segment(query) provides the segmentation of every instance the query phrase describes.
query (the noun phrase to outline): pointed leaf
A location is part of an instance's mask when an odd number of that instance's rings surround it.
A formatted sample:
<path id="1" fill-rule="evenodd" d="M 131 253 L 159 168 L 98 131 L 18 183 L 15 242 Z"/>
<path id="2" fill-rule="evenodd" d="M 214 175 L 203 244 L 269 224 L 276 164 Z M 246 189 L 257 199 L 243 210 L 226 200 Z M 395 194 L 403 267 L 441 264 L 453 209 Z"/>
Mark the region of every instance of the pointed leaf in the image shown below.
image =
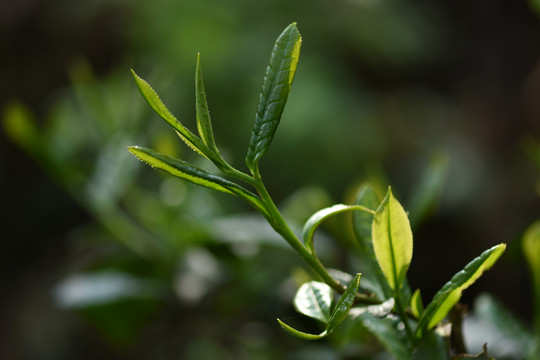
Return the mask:
<path id="1" fill-rule="evenodd" d="M 348 285 L 347 288 L 338 301 L 333 311 L 326 329 L 327 333 L 331 333 L 346 317 L 354 301 L 355 296 L 358 291 L 361 276 L 358 272 Z"/>
<path id="2" fill-rule="evenodd" d="M 195 135 L 188 129 L 182 125 L 163 103 L 159 96 L 149 84 L 132 70 L 131 71 L 136 83 L 141 93 L 150 106 L 154 109 L 154 111 L 176 130 L 177 133 L 186 144 L 195 151 L 204 156 L 211 157 L 212 153 L 200 138 Z"/>
<path id="3" fill-rule="evenodd" d="M 366 212 L 370 212 L 370 210 L 362 206 L 356 205 L 351 205 L 337 204 L 330 207 L 320 210 L 310 217 L 306 222 L 303 228 L 302 235 L 303 240 L 306 247 L 311 253 L 311 254 L 315 254 L 315 251 L 313 241 L 314 234 L 319 225 L 326 219 L 331 216 L 337 214 L 348 211 L 352 211 L 357 210 Z"/>
<path id="4" fill-rule="evenodd" d="M 243 198 L 249 202 L 254 206 L 258 208 L 263 208 L 258 197 L 252 193 L 235 183 L 216 175 L 207 172 L 181 160 L 169 157 L 151 149 L 135 146 L 130 146 L 129 151 L 142 161 L 153 167 L 164 171 L 170 174 L 198 185 L 222 192 L 234 194 Z"/>
<path id="5" fill-rule="evenodd" d="M 406 212 L 400 204 L 394 197 L 389 187 L 388 192 L 381 205 L 375 214 L 372 226 L 373 245 L 376 258 L 381 269 L 386 278 L 389 285 L 393 290 L 397 290 L 401 288 L 405 279 L 406 273 L 412 259 L 413 245 L 413 239 L 410 224 Z"/>
<path id="6" fill-rule="evenodd" d="M 297 337 L 301 338 L 305 340 L 317 340 L 323 338 L 327 335 L 326 331 L 325 331 L 320 334 L 311 334 L 300 331 L 293 328 L 285 323 L 279 319 L 277 319 L 282 328 L 290 334 Z"/>
<path id="7" fill-rule="evenodd" d="M 497 260 L 504 252 L 506 248 L 506 244 L 500 244 L 487 250 L 468 264 L 461 271 L 454 275 L 450 281 L 444 285 L 434 297 L 430 304 L 427 306 L 419 320 L 416 332 L 416 337 L 421 338 L 424 332 L 432 328 L 438 323 L 445 318 L 450 310 L 459 300 L 463 291 L 471 285 L 487 270 L 492 267 Z"/>
<path id="8" fill-rule="evenodd" d="M 411 298 L 411 302 L 410 307 L 413 314 L 416 318 L 419 318 L 424 310 L 421 295 L 420 289 L 417 289 L 413 294 Z"/>
<path id="9" fill-rule="evenodd" d="M 269 147 L 281 118 L 295 74 L 299 57 L 301 38 L 295 23 L 291 23 L 281 34 L 278 38 L 275 44 L 266 73 L 258 103 L 257 112 L 246 160 L 246 164 L 253 173 L 256 169 L 258 160 L 265 154 Z"/>
<path id="10" fill-rule="evenodd" d="M 315 281 L 311 281 L 303 284 L 298 290 L 294 300 L 294 305 L 297 311 L 305 315 L 316 319 L 326 324 L 327 324 L 330 318 L 330 311 L 333 295 L 333 290 L 325 283 Z"/>
<path id="11" fill-rule="evenodd" d="M 371 281 L 374 285 L 374 290 L 377 295 L 382 298 L 389 298 L 393 296 L 392 292 L 379 265 L 375 255 L 372 239 L 372 225 L 374 214 L 366 212 L 357 211 L 353 213 L 353 229 L 358 242 L 362 250 L 367 258 L 365 262 L 367 268 L 363 280 L 364 286 Z M 373 188 L 369 183 L 363 183 L 357 192 L 355 203 L 357 205 L 364 206 L 369 209 L 376 210 L 381 202 L 377 194 Z"/>
<path id="12" fill-rule="evenodd" d="M 210 116 L 207 103 L 203 80 L 202 71 L 200 63 L 200 54 L 197 54 L 197 62 L 195 84 L 196 82 L 196 114 L 198 131 L 201 138 L 208 147 L 216 153 L 218 153 L 218 150 L 214 140 Z"/>

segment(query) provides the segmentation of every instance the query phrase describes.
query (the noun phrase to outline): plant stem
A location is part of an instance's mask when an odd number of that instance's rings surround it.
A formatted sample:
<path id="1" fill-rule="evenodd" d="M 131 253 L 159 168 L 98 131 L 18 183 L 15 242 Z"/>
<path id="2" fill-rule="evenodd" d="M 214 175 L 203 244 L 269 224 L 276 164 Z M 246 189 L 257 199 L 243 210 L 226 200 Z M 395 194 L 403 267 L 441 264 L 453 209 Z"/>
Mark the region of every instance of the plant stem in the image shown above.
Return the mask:
<path id="1" fill-rule="evenodd" d="M 407 315 L 401 299 L 399 288 L 398 287 L 395 291 L 395 296 L 397 312 L 401 319 L 404 325 L 406 333 L 410 343 L 414 348 L 416 341 L 416 340 L 412 331 L 409 324 Z"/>

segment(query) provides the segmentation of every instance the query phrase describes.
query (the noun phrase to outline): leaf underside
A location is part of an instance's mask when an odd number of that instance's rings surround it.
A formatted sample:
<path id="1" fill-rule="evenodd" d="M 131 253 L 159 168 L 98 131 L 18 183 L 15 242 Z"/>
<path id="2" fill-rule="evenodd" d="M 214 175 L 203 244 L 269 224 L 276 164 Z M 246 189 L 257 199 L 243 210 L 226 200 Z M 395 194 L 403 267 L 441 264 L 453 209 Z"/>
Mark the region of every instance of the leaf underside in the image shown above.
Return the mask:
<path id="1" fill-rule="evenodd" d="M 281 34 L 276 41 L 266 72 L 258 102 L 256 117 L 246 158 L 246 163 L 249 169 L 253 172 L 256 168 L 258 160 L 265 154 L 272 141 L 282 115 L 295 74 L 299 56 L 301 41 L 301 37 L 295 23 L 291 23 Z"/>
<path id="2" fill-rule="evenodd" d="M 311 281 L 303 284 L 298 290 L 294 300 L 294 305 L 297 311 L 305 315 L 316 319 L 326 324 L 329 320 L 330 316 L 330 312 L 333 295 L 333 290 L 325 283 L 315 281 Z"/>

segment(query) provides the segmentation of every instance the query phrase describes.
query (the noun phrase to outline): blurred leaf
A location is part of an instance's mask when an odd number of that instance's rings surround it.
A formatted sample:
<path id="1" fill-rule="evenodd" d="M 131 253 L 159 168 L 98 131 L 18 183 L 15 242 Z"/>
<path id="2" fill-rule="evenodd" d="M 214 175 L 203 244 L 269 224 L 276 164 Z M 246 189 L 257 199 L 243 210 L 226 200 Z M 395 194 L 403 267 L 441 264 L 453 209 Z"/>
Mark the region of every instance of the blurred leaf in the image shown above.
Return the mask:
<path id="1" fill-rule="evenodd" d="M 258 160 L 265 154 L 269 147 L 278 126 L 286 103 L 296 70 L 300 52 L 301 38 L 295 23 L 291 23 L 281 34 L 276 41 L 265 76 L 257 108 L 257 112 L 249 147 L 246 157 L 246 164 L 253 173 L 256 169 Z"/>
<path id="2" fill-rule="evenodd" d="M 421 338 L 426 330 L 433 328 L 439 322 L 444 319 L 452 307 L 458 302 L 461 297 L 462 292 L 475 282 L 485 271 L 492 267 L 497 260 L 504 252 L 506 248 L 506 244 L 500 244 L 487 250 L 464 267 L 464 269 L 454 275 L 450 281 L 444 285 L 434 297 L 430 304 L 426 308 L 419 320 L 416 332 L 416 337 Z"/>
<path id="3" fill-rule="evenodd" d="M 522 244 L 523 251 L 528 263 L 533 281 L 535 301 L 534 309 L 536 318 L 535 322 L 537 327 L 540 328 L 540 221 L 538 221 L 528 227 L 523 237 Z"/>
<path id="4" fill-rule="evenodd" d="M 474 314 L 482 321 L 486 322 L 488 327 L 494 331 L 496 337 L 493 341 L 504 341 L 506 351 L 512 347 L 520 352 L 521 357 L 528 355 L 532 355 L 535 349 L 535 341 L 534 334 L 523 324 L 499 301 L 489 294 L 483 293 L 474 301 Z M 493 346 L 492 350 L 496 349 Z"/>
<path id="5" fill-rule="evenodd" d="M 363 326 L 369 330 L 386 349 L 391 354 L 398 360 L 410 360 L 411 354 L 402 322 L 396 317 L 392 315 L 389 315 L 383 318 L 377 317 L 368 312 L 364 312 L 358 316 Z"/>
<path id="6" fill-rule="evenodd" d="M 315 281 L 311 281 L 302 285 L 297 292 L 294 301 L 294 305 L 297 311 L 305 315 L 316 319 L 326 324 L 329 322 L 331 305 L 333 296 L 333 291 L 327 284 Z"/>
<path id="7" fill-rule="evenodd" d="M 410 218 L 414 228 L 421 222 L 433 211 L 436 206 L 442 191 L 445 180 L 448 167 L 448 160 L 444 153 L 437 153 L 432 158 L 427 168 L 415 188 L 411 197 L 410 206 Z"/>
<path id="8" fill-rule="evenodd" d="M 349 313 L 351 318 L 356 318 L 365 312 L 369 312 L 372 315 L 376 317 L 381 318 L 385 317 L 391 313 L 394 308 L 395 304 L 395 298 L 391 298 L 380 304 L 352 308 Z"/>
<path id="9" fill-rule="evenodd" d="M 444 338 L 431 330 L 423 339 L 419 346 L 414 350 L 412 355 L 411 360 L 425 360 L 429 359 L 444 360 L 450 360 L 450 356 Z"/>
<path id="10" fill-rule="evenodd" d="M 418 319 L 421 315 L 424 309 L 420 289 L 417 289 L 413 294 L 411 298 L 411 305 L 410 303 L 411 310 L 415 317 Z"/>
<path id="11" fill-rule="evenodd" d="M 195 81 L 196 85 L 196 114 L 198 131 L 201 138 L 208 147 L 218 155 L 219 152 L 215 143 L 212 129 L 211 120 L 209 112 L 204 88 L 201 65 L 200 64 L 200 54 L 197 54 L 197 58 L 196 77 Z"/>
<path id="12" fill-rule="evenodd" d="M 3 110 L 3 126 L 6 133 L 12 140 L 33 156 L 37 155 L 42 145 L 42 138 L 39 130 L 36 125 L 34 117 L 28 108 L 21 103 L 15 101 L 8 104 Z"/>
<path id="13" fill-rule="evenodd" d="M 413 239 L 409 221 L 406 212 L 400 204 L 394 197 L 390 188 L 387 194 L 383 200 L 374 217 L 372 228 L 373 245 L 376 258 L 388 283 L 393 290 L 399 290 L 402 286 L 409 266 L 412 258 L 413 246 Z"/>

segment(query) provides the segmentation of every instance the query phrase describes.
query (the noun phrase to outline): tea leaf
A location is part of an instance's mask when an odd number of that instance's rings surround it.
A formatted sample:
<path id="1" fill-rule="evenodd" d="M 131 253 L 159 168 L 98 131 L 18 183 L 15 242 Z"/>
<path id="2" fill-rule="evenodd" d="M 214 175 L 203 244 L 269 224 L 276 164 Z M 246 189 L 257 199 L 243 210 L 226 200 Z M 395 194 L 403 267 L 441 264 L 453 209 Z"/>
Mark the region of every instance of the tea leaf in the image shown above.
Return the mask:
<path id="1" fill-rule="evenodd" d="M 314 256 L 315 252 L 313 241 L 314 234 L 319 225 L 326 219 L 331 216 L 342 212 L 358 210 L 363 211 L 371 211 L 362 206 L 352 205 L 337 204 L 332 206 L 318 211 L 309 218 L 306 222 L 303 228 L 302 235 L 303 240 L 306 247 L 310 252 Z"/>
<path id="2" fill-rule="evenodd" d="M 254 124 L 249 147 L 246 157 L 246 163 L 249 169 L 254 172 L 257 166 L 257 162 L 267 151 L 272 141 L 282 115 L 295 74 L 299 57 L 301 41 L 301 36 L 296 26 L 296 23 L 292 23 L 283 31 L 276 41 L 265 76 L 258 102 L 256 117 Z"/>
<path id="3" fill-rule="evenodd" d="M 471 285 L 487 270 L 492 267 L 497 260 L 504 252 L 506 248 L 506 244 L 500 244 L 485 251 L 478 257 L 465 266 L 465 268 L 453 276 L 451 280 L 442 287 L 422 314 L 417 325 L 416 336 L 422 338 L 424 331 L 432 328 L 438 323 L 445 318 L 450 310 L 459 300 L 463 291 Z"/>
<path id="4" fill-rule="evenodd" d="M 383 200 L 373 219 L 372 230 L 373 244 L 375 256 L 382 271 L 385 276 L 390 287 L 394 290 L 400 289 L 404 282 L 406 273 L 412 259 L 413 245 L 413 239 L 410 224 L 406 212 L 400 204 L 394 197 L 389 187 L 387 195 Z"/>
<path id="5" fill-rule="evenodd" d="M 154 111 L 176 130 L 177 133 L 186 144 L 195 151 L 208 158 L 211 152 L 202 140 L 195 135 L 188 129 L 182 125 L 163 103 L 159 96 L 155 91 L 145 80 L 140 77 L 131 69 L 132 74 L 141 93 L 150 106 L 154 109 Z"/>
<path id="6" fill-rule="evenodd" d="M 411 356 L 411 352 L 408 345 L 404 330 L 400 330 L 400 323 L 402 326 L 402 322 L 397 317 L 389 316 L 382 318 L 377 317 L 368 312 L 364 312 L 357 317 L 361 320 L 363 326 L 370 331 L 387 350 L 391 354 L 398 360 L 409 360 Z"/>
<path id="7" fill-rule="evenodd" d="M 132 146 L 128 148 L 131 153 L 144 162 L 153 167 L 164 171 L 179 178 L 186 180 L 195 184 L 219 191 L 236 195 L 245 199 L 258 209 L 263 208 L 258 197 L 254 194 L 245 189 L 239 185 L 216 175 L 207 172 L 179 159 L 175 159 L 157 152 L 153 150 L 137 146 Z"/>
<path id="8" fill-rule="evenodd" d="M 295 329 L 288 325 L 278 318 L 277 320 L 283 329 L 292 335 L 303 339 L 306 340 L 317 340 L 323 338 L 327 335 L 326 331 L 324 331 L 320 334 L 311 334 L 300 331 Z"/>
<path id="9" fill-rule="evenodd" d="M 330 318 L 326 331 L 330 333 L 344 320 L 348 313 L 354 301 L 355 296 L 358 291 L 361 276 L 358 272 L 348 285 L 344 293 L 342 294 L 335 307 Z"/>
<path id="10" fill-rule="evenodd" d="M 420 289 L 417 289 L 413 294 L 411 298 L 411 300 L 410 307 L 413 314 L 416 318 L 420 317 L 424 309 L 422 300 L 421 295 Z"/>
<path id="11" fill-rule="evenodd" d="M 429 359 L 446 360 L 450 360 L 445 339 L 441 336 L 434 332 L 429 332 L 424 338 L 417 348 L 414 351 L 412 355 L 411 360 L 424 360 Z"/>
<path id="12" fill-rule="evenodd" d="M 197 54 L 197 61 L 195 82 L 196 86 L 196 115 L 198 131 L 201 138 L 208 147 L 216 153 L 218 153 L 218 150 L 214 140 L 210 116 L 207 103 L 206 96 L 204 88 L 201 65 L 200 64 L 200 54 Z"/>
<path id="13" fill-rule="evenodd" d="M 327 284 L 315 281 L 311 281 L 303 284 L 298 290 L 294 300 L 294 305 L 297 311 L 305 315 L 321 321 L 326 324 L 327 324 L 330 318 L 330 311 L 333 295 L 333 291 Z"/>

